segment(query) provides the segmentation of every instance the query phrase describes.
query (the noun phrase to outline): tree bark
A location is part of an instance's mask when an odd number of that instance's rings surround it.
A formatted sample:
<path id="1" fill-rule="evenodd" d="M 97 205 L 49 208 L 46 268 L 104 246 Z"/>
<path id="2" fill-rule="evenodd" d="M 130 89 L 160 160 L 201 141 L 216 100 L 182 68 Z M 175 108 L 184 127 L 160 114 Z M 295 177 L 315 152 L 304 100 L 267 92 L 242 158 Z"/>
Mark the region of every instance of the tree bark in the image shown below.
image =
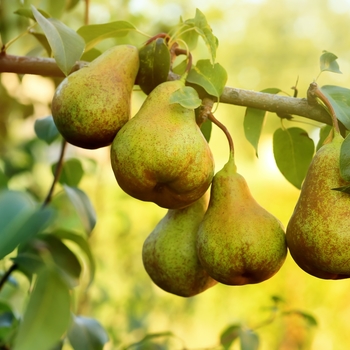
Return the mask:
<path id="1" fill-rule="evenodd" d="M 297 98 L 253 91 L 229 87 L 225 87 L 223 93 L 220 98 L 221 103 L 229 104 L 260 109 L 265 111 L 277 113 L 281 118 L 296 115 L 330 125 L 332 125 L 331 115 L 319 104 L 309 104 L 307 98 Z M 10 72 L 20 74 L 30 74 L 54 77 L 64 77 L 63 73 L 58 67 L 54 59 L 50 58 L 21 56 L 8 55 L 4 51 L 0 55 L 0 72 Z M 192 85 L 198 92 L 201 98 L 209 97 L 215 99 L 207 94 L 202 88 Z M 88 63 L 83 61 L 78 61 L 72 70 L 72 72 L 81 68 Z M 176 74 L 170 73 L 168 78 L 171 80 L 177 79 Z"/>

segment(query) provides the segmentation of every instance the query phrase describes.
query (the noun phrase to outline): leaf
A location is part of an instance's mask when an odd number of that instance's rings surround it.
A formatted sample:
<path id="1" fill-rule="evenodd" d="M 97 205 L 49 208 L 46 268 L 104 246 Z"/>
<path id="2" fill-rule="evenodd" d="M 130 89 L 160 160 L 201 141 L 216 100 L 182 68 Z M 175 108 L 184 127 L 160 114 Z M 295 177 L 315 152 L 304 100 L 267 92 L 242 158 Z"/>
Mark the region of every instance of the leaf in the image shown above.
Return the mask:
<path id="1" fill-rule="evenodd" d="M 33 19 L 32 20 L 36 21 L 35 16 L 34 18 L 33 12 L 31 9 L 27 8 L 22 8 L 17 10 L 13 13 L 27 18 Z M 50 16 L 48 13 L 41 9 L 38 9 L 38 12 L 44 16 L 45 18 L 49 18 Z"/>
<path id="2" fill-rule="evenodd" d="M 73 187 L 77 187 L 81 180 L 84 174 L 84 172 L 81 161 L 79 159 L 75 158 L 70 158 L 64 162 L 61 173 L 59 179 L 59 183 L 68 185 L 69 186 Z M 53 174 L 54 174 L 56 169 L 57 163 L 56 163 L 54 164 L 53 164 L 51 169 Z"/>
<path id="3" fill-rule="evenodd" d="M 7 185 L 9 180 L 8 178 L 4 173 L 0 167 L 0 191 L 7 188 Z"/>
<path id="4" fill-rule="evenodd" d="M 68 330 L 68 339 L 74 350 L 103 350 L 104 344 L 108 342 L 108 336 L 106 332 L 99 322 L 95 319 L 82 316 L 74 316 L 71 324 Z"/>
<path id="5" fill-rule="evenodd" d="M 350 194 L 350 185 L 345 186 L 336 188 L 332 188 L 332 190 L 338 191 Z"/>
<path id="6" fill-rule="evenodd" d="M 253 331 L 254 330 L 247 329 L 245 330 L 241 329 L 240 336 L 241 350 L 257 350 L 259 347 L 259 339 L 258 334 Z"/>
<path id="7" fill-rule="evenodd" d="M 267 112 L 264 110 L 248 107 L 245 114 L 244 121 L 244 130 L 246 139 L 249 141 L 254 148 L 256 153 L 256 157 L 258 157 L 258 146 L 260 138 L 265 121 Z M 268 88 L 260 91 L 264 93 L 274 94 L 278 94 L 281 90 L 277 88 Z"/>
<path id="8" fill-rule="evenodd" d="M 320 70 L 321 72 L 326 71 L 330 71 L 330 72 L 342 74 L 342 72 L 340 71 L 338 63 L 337 64 L 336 60 L 338 57 L 334 54 L 330 52 L 324 50 L 322 55 L 320 57 Z"/>
<path id="9" fill-rule="evenodd" d="M 345 181 L 349 182 L 350 180 L 350 135 L 349 133 L 342 143 L 340 151 L 340 162 L 339 160 L 340 172 L 341 176 Z"/>
<path id="10" fill-rule="evenodd" d="M 310 314 L 303 311 L 297 310 L 291 310 L 283 312 L 283 315 L 298 315 L 302 317 L 308 324 L 309 326 L 313 327 L 317 327 L 318 325 L 318 323 L 315 317 Z"/>
<path id="11" fill-rule="evenodd" d="M 88 51 L 85 51 L 81 58 L 82 62 L 83 61 L 91 62 L 103 53 L 101 51 L 94 48 L 93 48 Z"/>
<path id="12" fill-rule="evenodd" d="M 324 142 L 329 135 L 333 128 L 333 127 L 329 125 L 326 125 L 321 128 L 320 127 L 319 140 L 316 147 L 316 151 L 317 151 L 322 147 Z"/>
<path id="13" fill-rule="evenodd" d="M 30 238 L 37 234 L 48 225 L 53 216 L 53 210 L 49 208 L 39 209 L 36 206 L 29 196 L 24 193 L 17 191 L 5 190 L 0 193 L 0 238 L 1 242 L 0 249 L 0 259 L 1 259 L 11 252 L 21 243 L 26 241 Z"/>
<path id="14" fill-rule="evenodd" d="M 44 242 L 53 260 L 57 266 L 64 274 L 64 276 L 69 286 L 72 288 L 76 287 L 79 283 L 79 279 L 81 272 L 81 266 L 79 261 L 74 253 L 57 237 L 53 235 L 42 235 L 40 238 L 42 242 Z"/>
<path id="15" fill-rule="evenodd" d="M 345 88 L 338 86 L 329 85 L 325 85 L 320 88 L 322 92 L 328 99 L 334 109 L 337 119 L 341 121 L 347 129 L 350 129 L 350 89 Z"/>
<path id="16" fill-rule="evenodd" d="M 33 15 L 44 32 L 51 47 L 53 54 L 58 66 L 65 75 L 68 75 L 75 64 L 77 60 L 79 60 L 84 50 L 85 43 L 83 39 L 73 30 L 60 21 L 53 18 L 46 19 L 32 4 Z"/>
<path id="17" fill-rule="evenodd" d="M 186 81 L 190 83 L 196 84 L 204 88 L 207 93 L 218 98 L 220 97 L 227 81 L 227 73 L 225 69 L 218 63 L 213 65 L 209 60 L 199 60 L 196 65 L 190 71 L 187 77 Z"/>
<path id="18" fill-rule="evenodd" d="M 235 340 L 239 337 L 241 328 L 241 325 L 237 324 L 235 324 L 228 327 L 221 333 L 220 338 L 220 343 L 223 347 L 224 350 L 226 350 L 230 349 L 231 346 L 234 341 Z"/>
<path id="19" fill-rule="evenodd" d="M 209 143 L 211 135 L 212 127 L 212 123 L 208 118 L 201 126 L 200 128 L 207 142 Z"/>
<path id="20" fill-rule="evenodd" d="M 299 189 L 305 177 L 314 153 L 314 144 L 312 139 L 308 135 L 306 131 L 300 128 L 295 127 L 283 130 L 282 128 L 276 130 L 273 136 L 273 150 L 276 163 L 280 171 L 289 182 Z"/>
<path id="21" fill-rule="evenodd" d="M 211 28 L 206 19 L 205 15 L 197 8 L 196 11 L 195 17 L 186 21 L 182 23 L 182 27 L 188 32 L 189 27 L 195 31 L 201 36 L 205 43 L 210 53 L 212 63 L 215 63 L 216 57 L 216 50 L 218 46 L 218 39 L 214 35 Z"/>
<path id="22" fill-rule="evenodd" d="M 193 88 L 188 86 L 185 86 L 181 88 L 172 93 L 169 104 L 178 103 L 185 108 L 192 109 L 194 109 L 200 106 L 202 101 L 201 100 L 198 96 L 198 95 L 197 91 Z"/>
<path id="23" fill-rule="evenodd" d="M 87 51 L 94 47 L 98 43 L 103 40 L 109 38 L 121 37 L 127 35 L 130 31 L 134 31 L 137 29 L 131 23 L 124 21 L 116 21 L 102 24 L 84 25 L 77 30 L 77 33 L 84 39 L 85 43 L 85 50 Z"/>
<path id="24" fill-rule="evenodd" d="M 95 264 L 95 260 L 87 240 L 81 236 L 78 235 L 67 231 L 59 230 L 55 232 L 54 231 L 54 235 L 64 240 L 69 240 L 75 243 L 85 254 L 88 260 L 90 273 L 90 278 L 88 286 L 90 286 L 94 279 L 95 272 L 96 268 Z"/>
<path id="25" fill-rule="evenodd" d="M 68 288 L 57 271 L 51 268 L 44 268 L 38 275 L 33 291 L 30 296 L 29 301 L 27 306 L 15 340 L 15 344 L 13 350 L 26 350 L 30 349 L 41 350 L 47 350 L 56 344 L 67 329 L 70 321 L 70 297 Z"/>
<path id="26" fill-rule="evenodd" d="M 258 157 L 258 146 L 260 138 L 265 121 L 265 119 L 267 112 L 263 110 L 248 107 L 245 114 L 244 119 L 244 128 L 245 136 L 254 148 L 256 153 L 256 157 Z"/>
<path id="27" fill-rule="evenodd" d="M 86 234 L 89 236 L 95 226 L 96 222 L 96 214 L 88 197 L 84 192 L 77 188 L 72 187 L 65 185 L 63 185 L 65 191 L 76 210 L 84 227 Z"/>
<path id="28" fill-rule="evenodd" d="M 149 341 L 150 340 L 162 337 L 174 337 L 174 335 L 173 333 L 169 331 L 165 331 L 165 332 L 154 333 L 146 334 L 146 336 L 139 341 L 131 344 L 124 348 L 124 350 L 130 349 L 136 346 L 140 345 Z M 141 347 L 140 349 L 142 349 Z"/>
<path id="29" fill-rule="evenodd" d="M 53 120 L 53 118 L 51 115 L 46 117 L 38 119 L 35 120 L 34 127 L 35 132 L 38 138 L 45 141 L 48 144 L 50 144 L 59 137 L 60 134 Z"/>
<path id="30" fill-rule="evenodd" d="M 46 51 L 49 58 L 52 54 L 52 51 L 49 43 L 45 35 L 41 33 L 39 33 L 33 30 L 29 30 L 29 34 L 30 34 L 36 38 Z"/>

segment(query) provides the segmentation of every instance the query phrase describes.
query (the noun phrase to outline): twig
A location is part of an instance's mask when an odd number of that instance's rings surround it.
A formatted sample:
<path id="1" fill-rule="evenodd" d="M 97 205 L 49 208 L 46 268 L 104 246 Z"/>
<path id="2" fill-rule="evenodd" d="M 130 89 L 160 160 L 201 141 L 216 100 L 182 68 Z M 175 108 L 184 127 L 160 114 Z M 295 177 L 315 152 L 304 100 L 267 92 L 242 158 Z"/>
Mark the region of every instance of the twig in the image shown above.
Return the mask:
<path id="1" fill-rule="evenodd" d="M 18 267 L 18 265 L 14 263 L 5 273 L 1 278 L 0 281 L 0 291 L 1 291 L 8 278 L 10 277 L 11 273 L 17 269 Z"/>
<path id="2" fill-rule="evenodd" d="M 306 98 L 297 98 L 273 94 L 259 92 L 229 87 L 225 87 L 220 99 L 220 103 L 230 104 L 240 106 L 255 108 L 284 115 L 285 114 L 296 115 L 322 123 L 330 125 L 333 125 L 331 115 L 319 104 L 311 105 Z M 58 67 L 54 59 L 50 58 L 32 57 L 8 55 L 3 52 L 0 56 L 0 72 L 10 72 L 20 74 L 31 74 L 55 77 L 64 77 L 63 73 Z M 201 99 L 208 97 L 216 101 L 216 97 L 208 95 L 203 89 L 199 89 L 198 86 L 189 84 L 197 90 Z M 78 61 L 71 71 L 75 71 L 85 66 L 88 62 Z M 179 76 L 170 72 L 167 80 L 174 80 L 179 79 Z"/>
<path id="3" fill-rule="evenodd" d="M 43 207 L 47 206 L 50 202 L 54 191 L 55 186 L 58 181 L 62 170 L 63 164 L 64 155 L 67 143 L 64 139 L 62 142 L 60 156 L 55 169 L 54 178 L 50 189 L 42 205 L 42 207 Z"/>

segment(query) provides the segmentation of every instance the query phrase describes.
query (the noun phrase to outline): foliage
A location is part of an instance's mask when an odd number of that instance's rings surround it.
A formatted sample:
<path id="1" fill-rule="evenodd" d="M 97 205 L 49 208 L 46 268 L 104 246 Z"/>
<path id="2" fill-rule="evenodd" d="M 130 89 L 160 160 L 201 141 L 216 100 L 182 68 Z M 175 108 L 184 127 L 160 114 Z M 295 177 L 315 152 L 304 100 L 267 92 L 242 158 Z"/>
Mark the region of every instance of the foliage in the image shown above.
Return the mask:
<path id="1" fill-rule="evenodd" d="M 36 137 L 15 149 L 16 156 L 25 158 L 24 164 L 17 164 L 12 154 L 2 157 L 0 172 L 0 236 L 1 240 L 0 257 L 7 269 L 3 273 L 0 286 L 4 288 L 11 284 L 13 288 L 20 288 L 16 279 L 9 275 L 15 271 L 26 277 L 30 293 L 24 299 L 26 307 L 18 313 L 12 306 L 11 296 L 0 302 L 0 346 L 18 350 L 30 348 L 41 349 L 62 349 L 68 342 L 73 349 L 102 349 L 109 339 L 106 331 L 97 320 L 77 313 L 74 306 L 74 296 L 80 288 L 85 294 L 94 280 L 96 264 L 89 242 L 97 221 L 95 210 L 87 194 L 79 187 L 85 176 L 84 162 L 95 162 L 87 157 L 63 159 L 66 144 L 57 131 L 51 116 L 36 120 L 33 126 Z M 48 57 L 53 57 L 64 75 L 68 75 L 78 60 L 90 60 L 102 53 L 97 45 L 108 39 L 125 38 L 131 33 L 143 38 L 152 36 L 144 33 L 131 23 L 121 20 L 100 24 L 85 24 L 75 31 L 59 19 L 78 5 L 78 1 L 71 1 L 69 7 L 43 9 L 32 6 L 18 9 L 17 14 L 27 19 L 32 29 L 24 31 L 38 40 L 38 47 L 46 52 Z M 180 54 L 186 54 L 185 66 L 189 59 L 189 51 L 194 51 L 200 38 L 206 47 L 209 59 L 200 57 L 186 75 L 180 65 L 172 69 L 190 84 L 172 96 L 172 103 L 180 103 L 187 108 L 196 109 L 201 105 L 200 91 L 219 101 L 228 79 L 226 69 L 216 61 L 219 41 L 214 35 L 204 14 L 197 8 L 194 18 L 183 20 L 169 32 L 168 49 L 175 43 L 183 50 Z M 285 178 L 296 188 L 300 189 L 309 165 L 316 150 L 329 133 L 329 128 L 323 128 L 317 146 L 306 130 L 298 127 L 285 127 L 281 116 L 281 127 L 275 129 L 273 136 L 273 151 L 277 166 Z M 220 333 L 218 347 L 229 349 L 239 341 L 242 350 L 259 349 L 259 329 L 280 317 L 296 315 L 305 321 L 305 328 L 317 326 L 315 318 L 306 312 L 292 309 L 281 310 L 280 301 L 276 296 L 269 321 L 255 327 L 250 327 L 243 322 L 230 324 Z M 36 161 L 35 150 L 45 147 L 55 145 L 63 157 L 51 166 L 54 182 L 46 197 L 35 185 L 26 192 L 11 189 L 10 181 L 18 175 L 32 171 Z M 329 104 L 333 108 L 338 119 L 346 129 L 350 129 L 349 114 L 349 89 L 340 86 L 326 85 L 320 88 L 327 101 L 318 99 L 318 103 L 330 113 Z M 268 111 L 247 106 L 244 119 L 245 136 L 257 155 Z M 149 333 L 137 343 L 126 345 L 124 349 L 166 349 L 171 338 L 187 348 L 171 331 L 159 333 Z M 325 51 L 320 58 L 320 74 L 325 71 L 341 74 L 336 54 Z M 340 161 L 341 172 L 344 179 L 349 180 L 349 150 L 347 138 L 343 146 Z M 280 88 L 266 88 L 261 93 L 275 95 L 283 93 Z M 206 128 L 205 136 L 208 141 L 211 135 L 211 123 L 207 121 L 202 125 Z M 16 40 L 12 40 L 4 45 L 4 52 Z M 167 338 L 161 345 L 158 338 Z M 22 107 L 27 107 L 17 100 L 16 103 Z"/>

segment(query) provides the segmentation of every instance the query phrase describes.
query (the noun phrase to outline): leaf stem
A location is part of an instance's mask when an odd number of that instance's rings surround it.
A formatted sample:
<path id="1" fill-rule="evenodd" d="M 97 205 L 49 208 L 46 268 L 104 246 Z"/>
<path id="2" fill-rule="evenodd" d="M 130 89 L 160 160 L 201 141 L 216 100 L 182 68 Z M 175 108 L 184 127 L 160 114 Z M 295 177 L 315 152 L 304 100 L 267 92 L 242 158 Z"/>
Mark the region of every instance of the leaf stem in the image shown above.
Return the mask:
<path id="1" fill-rule="evenodd" d="M 52 184 L 48 193 L 42 205 L 42 207 L 44 207 L 48 205 L 51 201 L 54 190 L 60 176 L 63 166 L 63 162 L 65 151 L 67 145 L 67 141 L 63 139 L 62 143 L 61 148 L 59 159 L 55 169 L 54 178 Z"/>

